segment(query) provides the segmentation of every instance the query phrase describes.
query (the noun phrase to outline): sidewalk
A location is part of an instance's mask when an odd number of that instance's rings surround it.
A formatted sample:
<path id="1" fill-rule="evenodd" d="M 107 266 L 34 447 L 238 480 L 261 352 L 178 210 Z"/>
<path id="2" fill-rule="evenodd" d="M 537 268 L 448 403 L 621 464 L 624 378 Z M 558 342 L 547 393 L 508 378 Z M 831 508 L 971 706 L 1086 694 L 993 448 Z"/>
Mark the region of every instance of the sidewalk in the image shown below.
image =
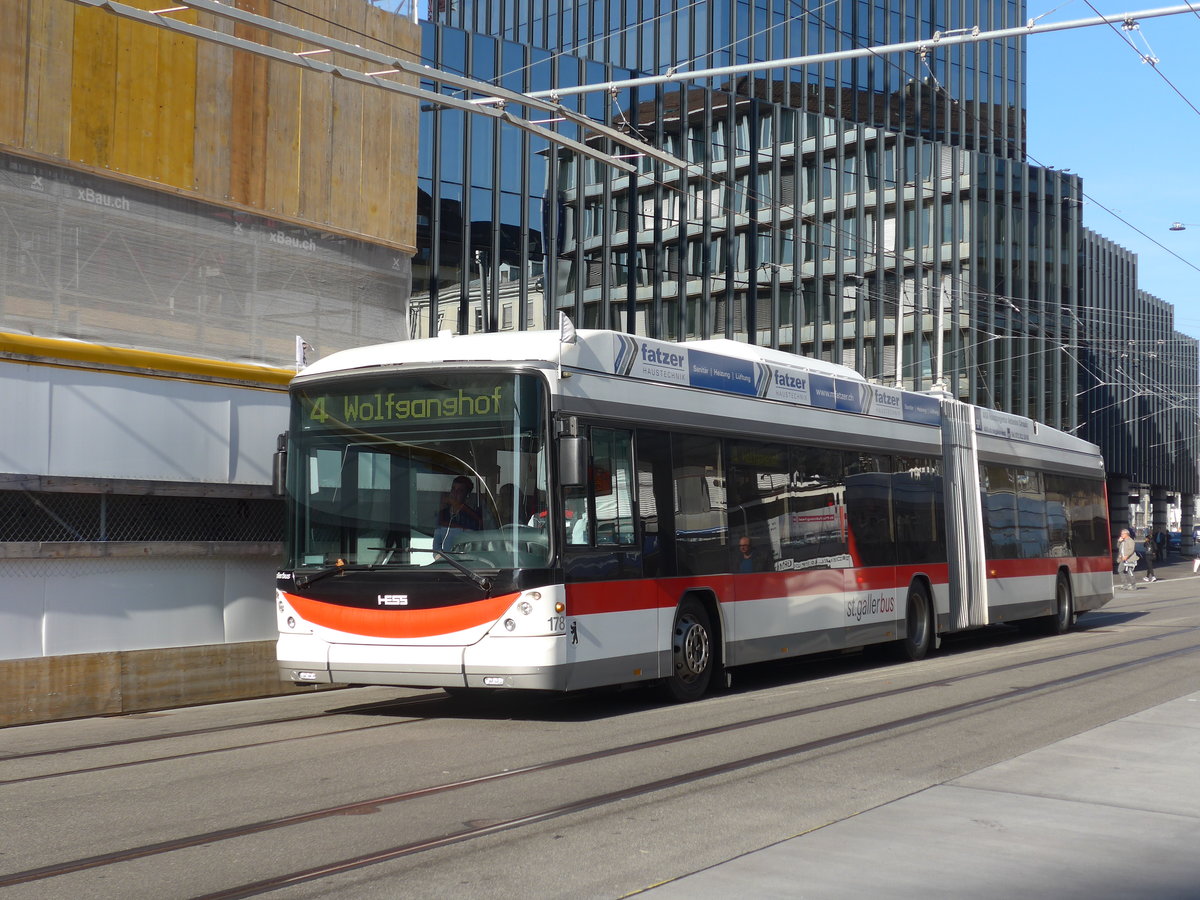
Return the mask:
<path id="1" fill-rule="evenodd" d="M 1090 900 L 1197 900 L 1200 896 L 1200 691 L 1106 725 L 648 891 L 653 900 L 724 900 L 728 898 L 838 898 L 1011 900 L 1018 897 Z M 1191 577 L 1191 559 L 1186 560 L 1170 574 Z"/>

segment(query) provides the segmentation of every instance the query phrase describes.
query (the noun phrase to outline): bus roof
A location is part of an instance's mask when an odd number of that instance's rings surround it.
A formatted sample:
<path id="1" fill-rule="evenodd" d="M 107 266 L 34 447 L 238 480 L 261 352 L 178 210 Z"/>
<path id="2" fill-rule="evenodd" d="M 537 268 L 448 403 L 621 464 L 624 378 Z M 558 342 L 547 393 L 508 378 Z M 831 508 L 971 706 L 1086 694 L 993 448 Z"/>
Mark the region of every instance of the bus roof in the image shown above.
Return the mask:
<path id="1" fill-rule="evenodd" d="M 726 339 L 668 342 L 613 331 L 580 329 L 565 336 L 559 331 L 488 333 L 409 340 L 343 350 L 318 361 L 296 376 L 301 381 L 328 375 L 426 364 L 467 363 L 530 363 L 567 372 L 592 373 L 755 398 L 940 427 L 942 394 L 914 392 L 873 384 L 850 367 Z M 980 434 L 1008 440 L 1045 443 L 1067 449 L 1091 448 L 1088 442 L 1014 414 L 974 406 L 975 430 Z"/>
<path id="2" fill-rule="evenodd" d="M 625 341 L 628 353 L 646 348 L 646 355 L 662 359 L 696 352 L 745 361 L 765 363 L 794 370 L 861 382 L 866 380 L 850 367 L 727 339 L 719 339 L 673 342 L 637 337 L 614 331 L 581 329 L 575 332 L 573 342 L 564 342 L 559 331 L 536 331 L 476 334 L 407 340 L 349 349 L 332 354 L 305 368 L 300 376 L 321 375 L 354 369 L 451 362 L 537 362 L 616 374 L 612 369 L 614 350 Z"/>

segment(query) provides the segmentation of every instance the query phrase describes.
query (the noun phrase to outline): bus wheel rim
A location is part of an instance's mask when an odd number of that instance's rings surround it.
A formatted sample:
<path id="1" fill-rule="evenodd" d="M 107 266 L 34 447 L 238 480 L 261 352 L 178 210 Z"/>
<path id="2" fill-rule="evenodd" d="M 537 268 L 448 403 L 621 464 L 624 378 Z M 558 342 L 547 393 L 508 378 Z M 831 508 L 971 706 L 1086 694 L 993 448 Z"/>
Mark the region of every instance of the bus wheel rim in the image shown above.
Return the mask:
<path id="1" fill-rule="evenodd" d="M 709 663 L 710 650 L 708 633 L 700 623 L 689 616 L 680 620 L 681 637 L 677 654 L 677 670 L 680 677 L 686 680 L 693 680 L 703 674 Z"/>

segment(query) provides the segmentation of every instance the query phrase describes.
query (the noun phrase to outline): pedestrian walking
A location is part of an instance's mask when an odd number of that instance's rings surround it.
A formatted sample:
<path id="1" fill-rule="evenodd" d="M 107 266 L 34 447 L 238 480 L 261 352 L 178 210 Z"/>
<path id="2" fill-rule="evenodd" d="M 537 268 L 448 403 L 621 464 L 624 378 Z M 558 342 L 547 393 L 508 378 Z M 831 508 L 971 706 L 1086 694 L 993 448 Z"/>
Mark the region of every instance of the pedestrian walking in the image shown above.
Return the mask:
<path id="1" fill-rule="evenodd" d="M 1142 558 L 1145 562 L 1147 569 L 1147 575 L 1142 578 L 1144 582 L 1151 583 L 1158 580 L 1155 573 L 1155 567 L 1156 549 L 1155 537 L 1147 530 L 1143 543 L 1143 551 Z"/>
<path id="2" fill-rule="evenodd" d="M 1160 528 L 1154 533 L 1152 544 L 1155 554 L 1155 559 L 1159 561 L 1165 561 L 1168 543 L 1168 536 L 1165 528 Z"/>

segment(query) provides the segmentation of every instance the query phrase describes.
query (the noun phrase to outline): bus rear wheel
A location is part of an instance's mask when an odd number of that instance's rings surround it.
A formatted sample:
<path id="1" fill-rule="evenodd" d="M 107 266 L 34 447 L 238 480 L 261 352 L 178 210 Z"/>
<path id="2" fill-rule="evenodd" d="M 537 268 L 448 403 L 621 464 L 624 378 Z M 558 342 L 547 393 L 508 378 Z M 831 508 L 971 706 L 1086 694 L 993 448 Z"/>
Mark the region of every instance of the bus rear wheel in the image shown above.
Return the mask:
<path id="1" fill-rule="evenodd" d="M 672 672 L 667 678 L 664 686 L 668 697 L 677 702 L 688 702 L 701 698 L 707 690 L 712 677 L 714 665 L 713 649 L 714 643 L 710 618 L 704 606 L 694 598 L 687 598 L 677 608 L 671 636 L 671 652 Z"/>
<path id="2" fill-rule="evenodd" d="M 1020 621 L 1016 623 L 1022 632 L 1034 636 L 1052 636 L 1064 634 L 1071 630 L 1076 619 L 1073 602 L 1073 594 L 1068 575 L 1064 573 L 1057 575 L 1054 598 L 1054 613 L 1031 619 Z"/>
<path id="3" fill-rule="evenodd" d="M 934 637 L 934 620 L 932 606 L 928 593 L 920 583 L 913 583 L 910 587 L 907 598 L 905 615 L 906 627 L 905 637 L 897 643 L 897 651 L 900 658 L 911 661 L 918 661 L 924 659 L 932 648 Z"/>
<path id="4" fill-rule="evenodd" d="M 1048 623 L 1048 629 L 1053 636 L 1067 633 L 1073 626 L 1075 619 L 1073 604 L 1073 595 L 1069 579 L 1061 572 L 1057 579 L 1055 596 L 1056 602 L 1056 612 L 1050 619 Z"/>

